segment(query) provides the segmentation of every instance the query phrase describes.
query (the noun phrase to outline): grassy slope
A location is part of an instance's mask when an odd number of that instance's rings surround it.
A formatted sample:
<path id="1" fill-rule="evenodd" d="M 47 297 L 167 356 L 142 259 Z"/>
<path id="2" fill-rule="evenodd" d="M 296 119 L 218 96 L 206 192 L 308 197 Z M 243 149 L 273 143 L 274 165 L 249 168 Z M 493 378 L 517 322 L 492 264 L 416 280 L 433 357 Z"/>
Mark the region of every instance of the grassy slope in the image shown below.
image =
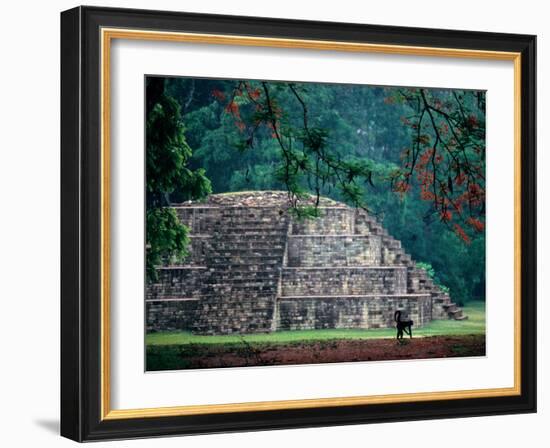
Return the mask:
<path id="1" fill-rule="evenodd" d="M 146 345 L 150 346 L 161 345 L 208 344 L 238 343 L 245 340 L 251 343 L 286 343 L 298 341 L 306 341 L 337 339 L 371 339 L 395 337 L 395 329 L 354 330 L 335 329 L 323 330 L 286 331 L 264 334 L 242 335 L 206 336 L 194 335 L 189 332 L 172 332 L 154 333 L 146 335 Z M 469 318 L 463 321 L 445 320 L 436 320 L 422 328 L 413 328 L 413 336 L 457 335 L 480 334 L 485 334 L 485 302 L 470 302 L 463 308 L 464 312 Z"/>

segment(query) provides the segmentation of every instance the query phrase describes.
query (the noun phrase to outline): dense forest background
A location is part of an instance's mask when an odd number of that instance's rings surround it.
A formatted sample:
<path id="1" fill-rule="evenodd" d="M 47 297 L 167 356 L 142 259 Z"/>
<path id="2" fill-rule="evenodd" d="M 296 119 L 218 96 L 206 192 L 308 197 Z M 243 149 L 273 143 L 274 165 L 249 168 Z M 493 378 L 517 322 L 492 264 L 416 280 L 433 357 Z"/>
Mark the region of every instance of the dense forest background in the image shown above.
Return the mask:
<path id="1" fill-rule="evenodd" d="M 305 192 L 328 197 L 367 209 L 398 239 L 417 262 L 424 263 L 439 284 L 449 288 L 453 301 L 460 303 L 485 298 L 484 172 L 485 167 L 485 93 L 479 92 L 312 83 L 296 83 L 184 78 L 149 78 L 147 82 L 147 241 L 152 266 L 168 250 L 185 251 L 185 229 L 173 230 L 174 218 L 163 206 L 169 203 L 201 198 L 211 193 L 253 190 L 288 190 L 290 197 L 298 197 Z"/>

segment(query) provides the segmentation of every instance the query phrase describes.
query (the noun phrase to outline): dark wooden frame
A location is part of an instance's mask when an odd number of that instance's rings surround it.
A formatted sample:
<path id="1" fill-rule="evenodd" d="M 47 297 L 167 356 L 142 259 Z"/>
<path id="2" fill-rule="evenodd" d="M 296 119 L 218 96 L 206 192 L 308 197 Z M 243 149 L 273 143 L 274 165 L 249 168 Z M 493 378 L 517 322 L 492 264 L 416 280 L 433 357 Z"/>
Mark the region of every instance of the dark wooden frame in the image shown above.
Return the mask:
<path id="1" fill-rule="evenodd" d="M 536 118 L 536 36 L 319 22 L 88 7 L 79 7 L 61 13 L 61 362 L 61 435 L 79 441 L 147 437 L 153 436 L 304 427 L 534 412 L 536 408 Z M 312 408 L 109 420 L 101 418 L 101 262 L 100 239 L 101 234 L 100 69 L 100 27 L 192 32 L 199 33 L 388 44 L 397 45 L 516 52 L 521 53 L 521 331 L 521 395 L 512 396 Z"/>

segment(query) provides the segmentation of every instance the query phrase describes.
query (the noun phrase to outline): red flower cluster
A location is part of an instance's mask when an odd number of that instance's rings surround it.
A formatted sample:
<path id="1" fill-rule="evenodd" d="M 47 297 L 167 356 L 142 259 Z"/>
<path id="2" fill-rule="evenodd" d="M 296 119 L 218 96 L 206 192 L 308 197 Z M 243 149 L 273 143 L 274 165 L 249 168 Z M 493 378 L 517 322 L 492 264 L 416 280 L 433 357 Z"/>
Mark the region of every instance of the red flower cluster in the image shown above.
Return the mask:
<path id="1" fill-rule="evenodd" d="M 471 217 L 469 217 L 467 222 L 478 232 L 482 232 L 483 231 L 485 226 L 483 222 L 478 219 Z"/>
<path id="2" fill-rule="evenodd" d="M 214 89 L 211 93 L 218 101 L 225 101 L 226 97 L 224 93 L 218 89 Z"/>
<path id="3" fill-rule="evenodd" d="M 441 220 L 445 222 L 449 222 L 452 218 L 453 215 L 451 211 L 449 210 L 445 210 L 441 212 L 440 215 Z"/>
<path id="4" fill-rule="evenodd" d="M 226 105 L 225 110 L 228 113 L 232 115 L 236 118 L 240 118 L 240 112 L 239 107 L 233 100 Z"/>
<path id="5" fill-rule="evenodd" d="M 401 180 L 396 182 L 393 188 L 394 192 L 402 193 L 400 194 L 403 195 L 410 190 L 411 187 L 409 183 L 405 181 Z"/>
<path id="6" fill-rule="evenodd" d="M 472 115 L 470 115 L 467 119 L 467 125 L 472 128 L 477 127 L 478 125 L 478 120 L 476 116 Z"/>
<path id="7" fill-rule="evenodd" d="M 471 242 L 470 238 L 466 233 L 462 227 L 458 224 L 455 223 L 454 226 L 455 233 L 467 244 L 470 244 Z"/>

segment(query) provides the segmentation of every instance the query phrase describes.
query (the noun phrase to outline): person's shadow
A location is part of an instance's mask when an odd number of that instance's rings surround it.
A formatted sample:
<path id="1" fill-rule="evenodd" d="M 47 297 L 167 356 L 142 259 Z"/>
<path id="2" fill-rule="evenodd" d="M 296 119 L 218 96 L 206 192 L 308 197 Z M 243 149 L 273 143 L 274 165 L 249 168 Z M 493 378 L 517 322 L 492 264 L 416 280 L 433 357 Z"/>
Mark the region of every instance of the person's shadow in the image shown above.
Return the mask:
<path id="1" fill-rule="evenodd" d="M 36 425 L 42 428 L 48 432 L 56 434 L 59 434 L 60 430 L 60 425 L 58 420 L 56 419 L 37 419 L 33 421 Z"/>

